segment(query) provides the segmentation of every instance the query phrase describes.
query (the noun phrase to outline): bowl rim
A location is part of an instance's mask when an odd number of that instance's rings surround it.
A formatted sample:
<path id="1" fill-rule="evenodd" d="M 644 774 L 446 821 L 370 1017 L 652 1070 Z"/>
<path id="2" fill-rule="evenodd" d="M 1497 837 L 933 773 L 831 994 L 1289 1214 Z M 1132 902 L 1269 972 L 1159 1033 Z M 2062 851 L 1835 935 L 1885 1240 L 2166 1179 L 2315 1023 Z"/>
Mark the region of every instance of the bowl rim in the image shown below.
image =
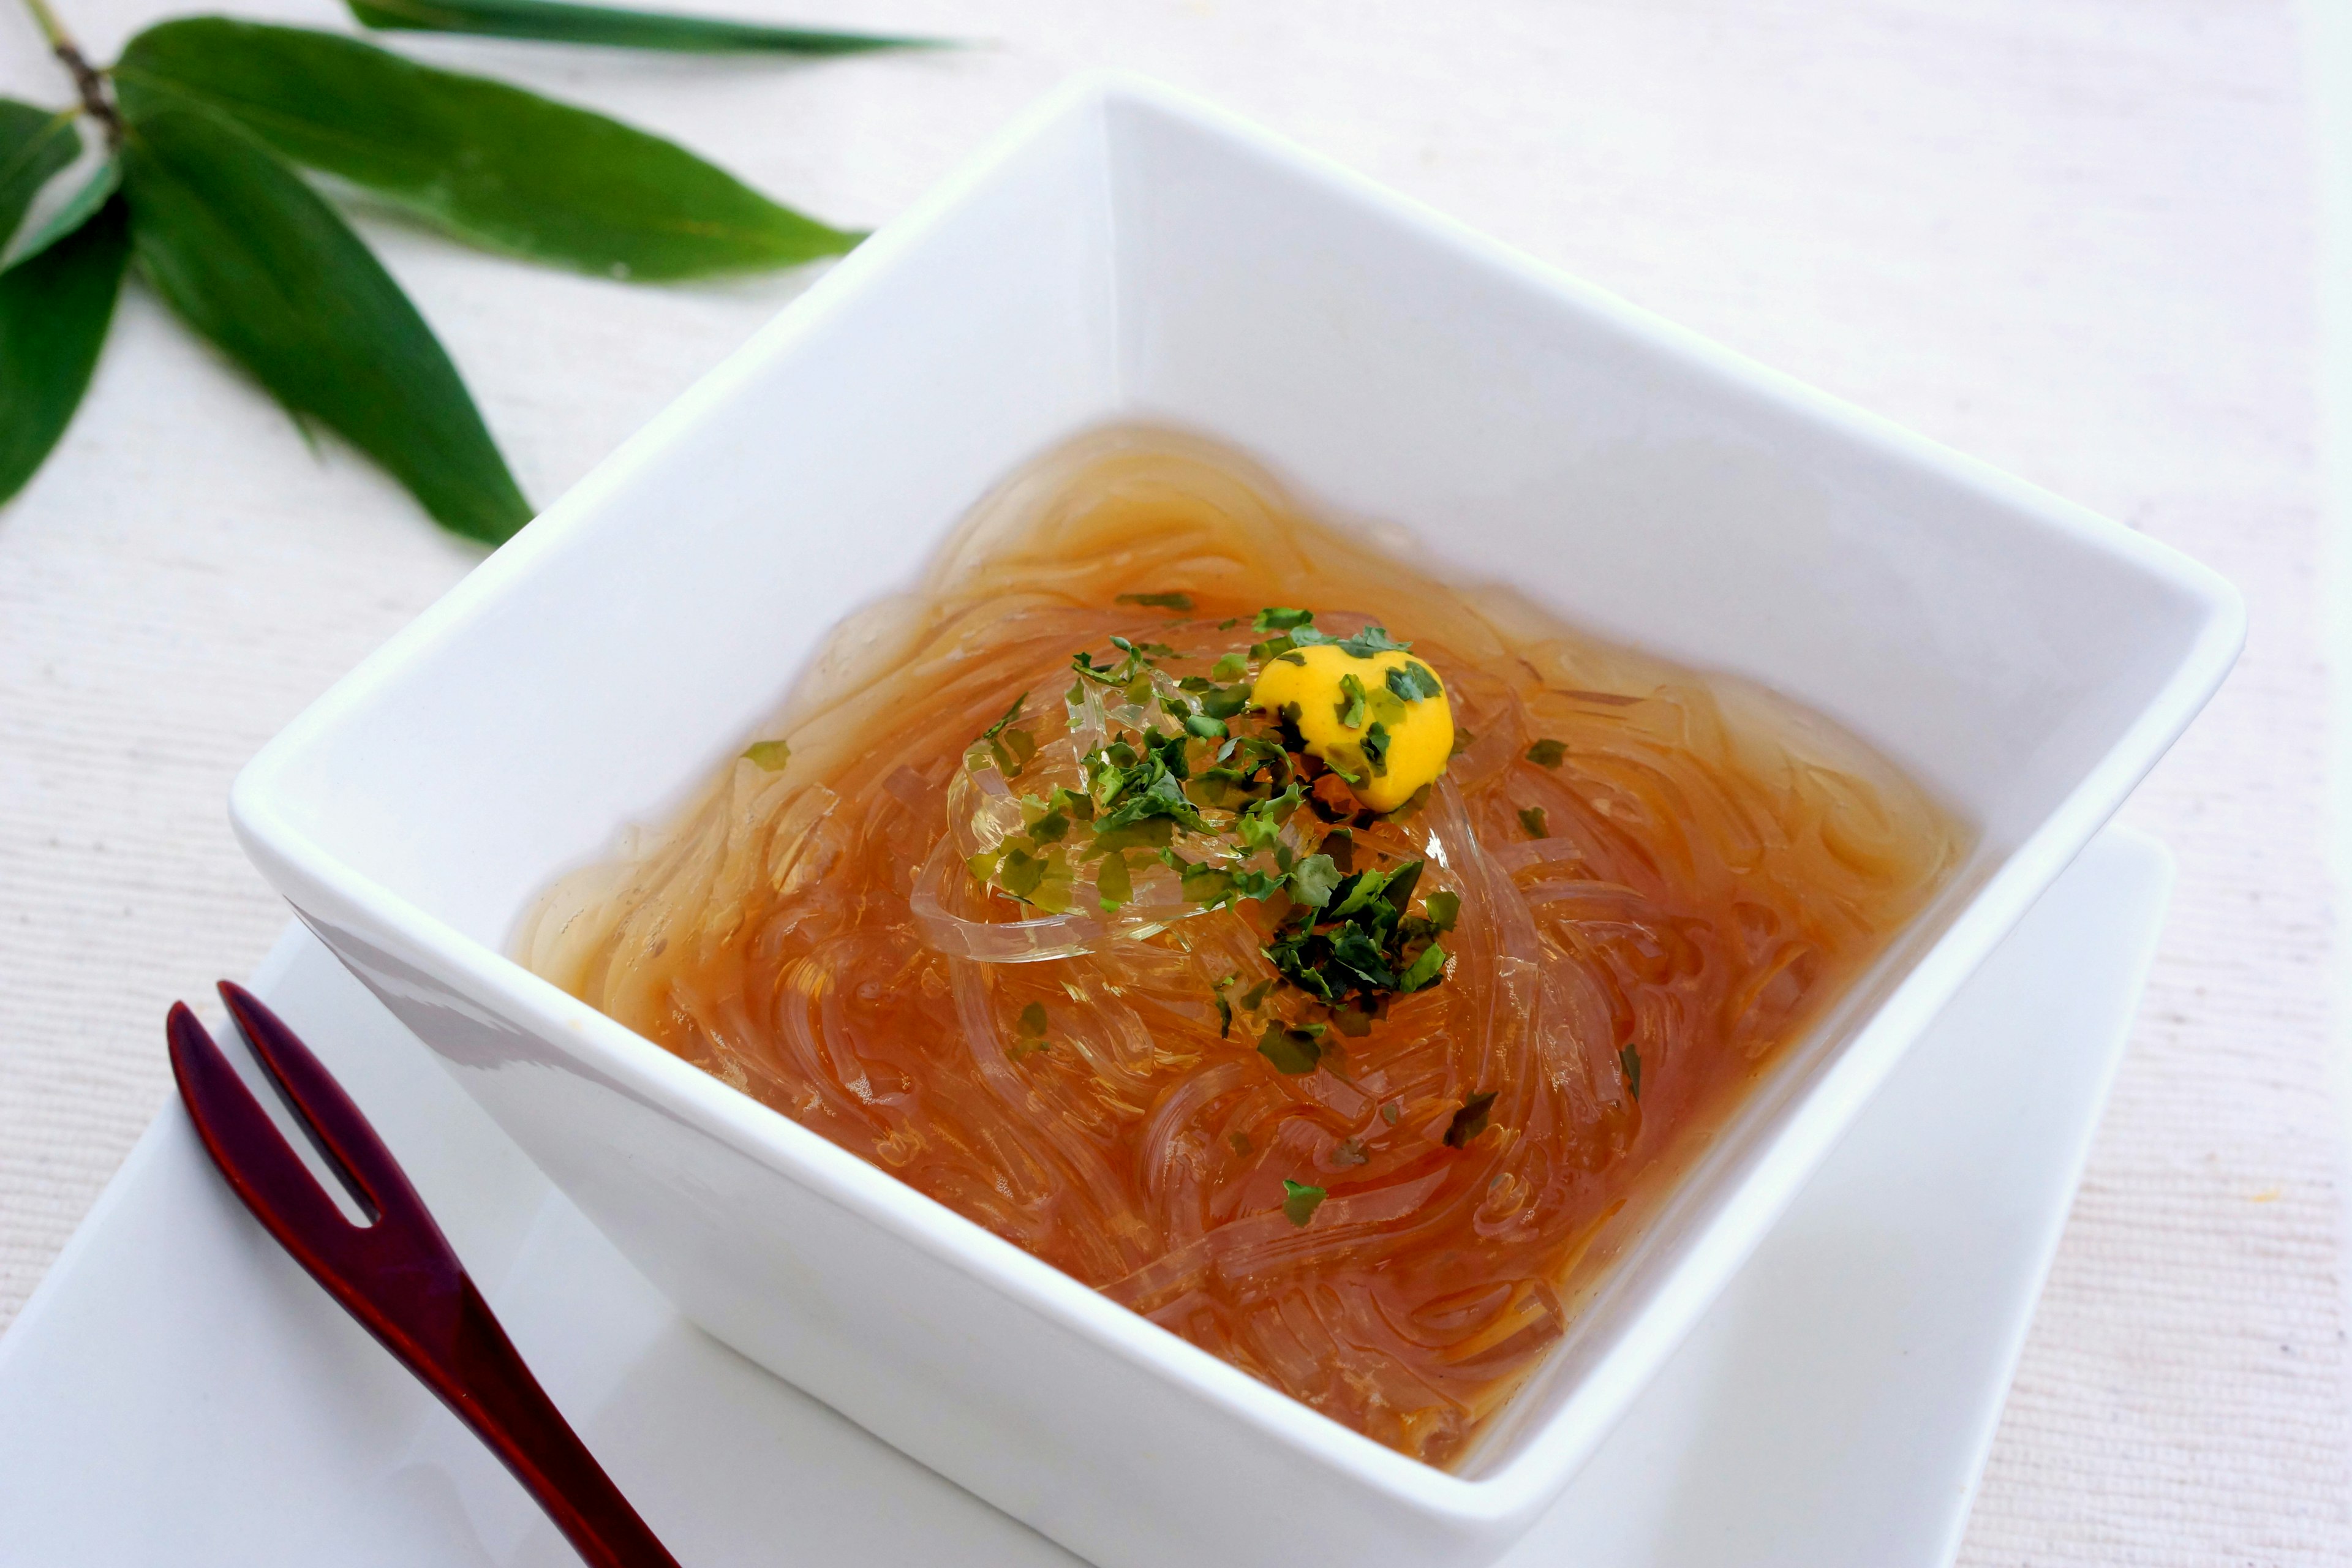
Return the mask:
<path id="1" fill-rule="evenodd" d="M 250 856 L 365 915 L 576 1058 L 672 1115 L 1140 1370 L 1167 1380 L 1329 1468 L 1431 1515 L 1467 1526 L 1512 1522 L 1549 1503 L 1631 1400 L 1586 1393 L 1610 1376 L 1638 1390 L 1710 1302 L 1918 1034 L 2184 730 L 2226 675 L 2244 638 L 2244 606 L 2227 581 L 2177 551 L 1675 325 L 1192 95 L 1125 71 L 1083 71 L 1021 114 L 924 196 L 845 258 L 428 608 L 307 707 L 242 769 L 230 790 L 230 819 Z M 1647 347 L 1844 434 L 1892 462 L 1927 470 L 2157 578 L 2203 610 L 2195 637 L 2154 696 L 2058 805 L 1957 909 L 1943 933 L 1916 956 L 1787 1113 L 1712 1220 L 1690 1236 L 1651 1303 L 1570 1394 L 1515 1437 L 1515 1449 L 1476 1477 L 1455 1476 L 1388 1448 L 1214 1357 L 650 1042 L 342 861 L 298 824 L 278 797 L 289 769 L 310 745 L 357 720 L 421 658 L 459 636 L 686 434 L 857 300 L 1028 144 L 1065 120 L 1134 108 L 1153 111 L 1364 205 L 1482 269 L 1502 272 L 1626 332 Z M 1606 1419 L 1576 1418 L 1600 1396 Z"/>

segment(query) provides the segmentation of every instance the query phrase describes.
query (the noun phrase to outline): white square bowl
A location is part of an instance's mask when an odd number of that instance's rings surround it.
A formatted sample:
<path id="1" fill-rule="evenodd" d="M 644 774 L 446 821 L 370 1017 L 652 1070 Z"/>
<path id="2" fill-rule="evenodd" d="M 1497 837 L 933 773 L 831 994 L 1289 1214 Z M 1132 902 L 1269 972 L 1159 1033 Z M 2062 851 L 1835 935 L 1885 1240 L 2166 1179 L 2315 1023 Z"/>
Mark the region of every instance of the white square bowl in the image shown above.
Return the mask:
<path id="1" fill-rule="evenodd" d="M 1486 1563 L 1555 1497 L 1927 1023 L 2189 721 L 2235 658 L 2243 614 L 2227 584 L 2156 543 L 1742 361 L 1199 104 L 1129 79 L 1087 78 L 1056 96 L 940 192 L 878 235 L 268 745 L 236 784 L 233 819 L 260 868 L 578 1205 L 697 1323 L 920 1460 L 1105 1567 Z M 846 611 L 908 581 L 964 509 L 1024 460 L 1088 426 L 1141 418 L 1231 439 L 1330 510 L 1402 524 L 1453 574 L 1508 581 L 1574 622 L 1694 666 L 1748 676 L 1829 714 L 1900 762 L 1972 824 L 1978 844 L 1955 880 L 1735 1117 L 1538 1375 L 1458 1473 L 1439 1472 L 1370 1442 L 1120 1308 L 575 1001 L 504 957 L 516 920 L 557 873 L 606 852 L 623 824 L 657 820 L 772 711 L 814 645 Z"/>

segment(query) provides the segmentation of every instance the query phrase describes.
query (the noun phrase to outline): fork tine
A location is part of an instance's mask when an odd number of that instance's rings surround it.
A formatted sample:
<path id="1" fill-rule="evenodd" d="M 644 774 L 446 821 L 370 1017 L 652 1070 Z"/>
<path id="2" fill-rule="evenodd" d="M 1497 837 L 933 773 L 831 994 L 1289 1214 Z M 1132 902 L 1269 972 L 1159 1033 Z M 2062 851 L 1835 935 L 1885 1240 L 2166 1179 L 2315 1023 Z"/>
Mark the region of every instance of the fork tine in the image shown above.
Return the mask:
<path id="1" fill-rule="evenodd" d="M 301 1039 L 254 994 L 236 984 L 222 980 L 217 988 L 233 1020 L 327 1163 L 343 1174 L 358 1201 L 379 1221 L 391 1220 L 403 1228 L 422 1227 L 423 1237 L 456 1261 L 425 1205 L 363 1114 Z"/>
<path id="2" fill-rule="evenodd" d="M 184 1004 L 174 1004 L 166 1020 L 170 1058 L 179 1090 L 202 1141 L 238 1195 L 277 1237 L 299 1257 L 314 1256 L 338 1234 L 354 1229 L 303 1164 L 197 1017 Z"/>

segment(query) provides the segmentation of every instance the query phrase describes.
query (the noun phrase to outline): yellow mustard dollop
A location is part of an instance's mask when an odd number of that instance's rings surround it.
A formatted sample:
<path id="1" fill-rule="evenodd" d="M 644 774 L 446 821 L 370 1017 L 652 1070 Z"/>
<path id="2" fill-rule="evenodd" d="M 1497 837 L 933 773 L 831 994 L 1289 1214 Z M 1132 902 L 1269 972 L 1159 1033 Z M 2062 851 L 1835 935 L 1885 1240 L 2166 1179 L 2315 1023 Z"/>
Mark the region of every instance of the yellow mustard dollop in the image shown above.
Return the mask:
<path id="1" fill-rule="evenodd" d="M 1333 643 L 1294 648 L 1266 662 L 1252 691 L 1252 706 L 1273 712 L 1295 704 L 1297 726 L 1309 751 L 1347 777 L 1358 798 L 1376 812 L 1393 810 L 1442 774 L 1451 756 L 1454 731 L 1448 699 L 1433 672 L 1409 653 L 1391 650 L 1360 657 Z M 1406 698 L 1390 684 L 1391 671 L 1400 672 L 1399 684 L 1410 691 L 1435 686 L 1433 695 Z"/>

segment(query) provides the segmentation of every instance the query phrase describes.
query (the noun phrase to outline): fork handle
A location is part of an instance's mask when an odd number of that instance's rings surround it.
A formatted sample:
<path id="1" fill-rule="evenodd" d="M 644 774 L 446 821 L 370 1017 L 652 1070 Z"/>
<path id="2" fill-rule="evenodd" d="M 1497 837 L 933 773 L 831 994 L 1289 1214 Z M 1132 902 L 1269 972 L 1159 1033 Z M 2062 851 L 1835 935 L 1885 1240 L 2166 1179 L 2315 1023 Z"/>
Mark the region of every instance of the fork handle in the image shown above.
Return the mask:
<path id="1" fill-rule="evenodd" d="M 442 1321 L 446 1342 L 427 1347 L 378 1331 L 378 1336 L 492 1449 L 591 1568 L 680 1568 L 599 1464 L 539 1384 L 467 1275 L 459 1272 L 454 1310 Z"/>

